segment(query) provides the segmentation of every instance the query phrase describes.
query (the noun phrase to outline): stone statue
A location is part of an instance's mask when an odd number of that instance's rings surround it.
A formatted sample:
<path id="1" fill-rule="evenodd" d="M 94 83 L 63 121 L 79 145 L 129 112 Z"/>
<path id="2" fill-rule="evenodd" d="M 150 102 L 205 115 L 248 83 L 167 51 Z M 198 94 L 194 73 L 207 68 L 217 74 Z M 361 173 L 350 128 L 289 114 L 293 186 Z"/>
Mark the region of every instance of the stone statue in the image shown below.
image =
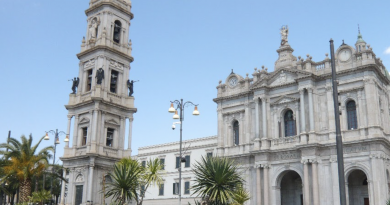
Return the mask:
<path id="1" fill-rule="evenodd" d="M 94 18 L 91 23 L 89 30 L 89 39 L 94 39 L 97 37 L 96 33 L 97 35 L 97 31 L 98 23 L 96 22 L 96 18 Z"/>
<path id="2" fill-rule="evenodd" d="M 127 82 L 127 86 L 129 90 L 129 96 L 132 96 L 133 92 L 134 94 L 133 89 L 133 84 L 134 82 L 138 82 L 139 81 L 128 80 Z"/>
<path id="3" fill-rule="evenodd" d="M 72 79 L 73 82 L 72 87 L 72 91 L 74 91 L 70 94 L 76 94 L 76 87 L 78 89 L 79 82 L 79 78 L 77 77 L 78 78 L 74 77 L 76 78 Z"/>
<path id="4" fill-rule="evenodd" d="M 283 26 L 281 29 L 280 34 L 281 32 L 281 45 L 283 45 L 288 42 L 288 26 Z"/>
<path id="5" fill-rule="evenodd" d="M 104 70 L 101 68 L 100 67 L 97 71 L 95 78 L 97 78 L 97 84 L 101 84 L 103 79 L 104 79 Z"/>

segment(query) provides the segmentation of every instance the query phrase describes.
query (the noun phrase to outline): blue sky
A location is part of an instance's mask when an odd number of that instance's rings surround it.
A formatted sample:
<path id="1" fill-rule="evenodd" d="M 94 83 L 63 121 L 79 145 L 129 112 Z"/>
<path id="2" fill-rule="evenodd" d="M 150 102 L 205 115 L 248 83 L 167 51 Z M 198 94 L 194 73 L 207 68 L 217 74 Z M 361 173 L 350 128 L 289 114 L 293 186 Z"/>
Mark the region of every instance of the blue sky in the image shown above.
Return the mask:
<path id="1" fill-rule="evenodd" d="M 133 44 L 133 55 L 135 60 L 131 65 L 130 79 L 140 80 L 134 87 L 135 104 L 138 110 L 134 117 L 132 154 L 137 154 L 137 147 L 170 142 L 179 141 L 179 130 L 171 131 L 172 115 L 167 112 L 171 100 L 182 98 L 198 104 L 201 115 L 197 117 L 191 116 L 192 108 L 187 108 L 184 124 L 183 139 L 187 139 L 217 135 L 217 121 L 216 104 L 211 100 L 216 97 L 218 81 L 225 80 L 231 70 L 243 76 L 247 73 L 252 74 L 254 68 L 264 65 L 272 72 L 280 41 L 279 29 L 283 25 L 289 25 L 289 42 L 294 50 L 294 56 L 312 55 L 314 61 L 321 61 L 329 51 L 329 39 L 333 37 L 337 49 L 344 39 L 346 44 L 353 45 L 357 38 L 357 24 L 359 24 L 363 38 L 390 69 L 390 29 L 388 25 L 390 1 L 335 0 L 327 1 L 290 0 L 272 1 L 248 0 L 236 1 L 224 0 L 132 0 L 134 18 L 131 23 L 130 34 Z M 35 138 L 43 136 L 47 130 L 56 129 L 66 131 L 67 121 L 67 111 L 64 106 L 68 101 L 71 85 L 67 80 L 78 75 L 78 60 L 76 55 L 80 50 L 81 41 L 87 27 L 84 10 L 88 8 L 89 0 L 0 0 L 0 57 L 0 82 L 2 92 L 0 111 L 0 142 L 5 142 L 9 129 L 17 139 L 23 134 L 27 135 L 32 133 Z M 63 135 L 56 155 L 63 155 Z M 43 143 L 50 146 L 51 141 Z"/>

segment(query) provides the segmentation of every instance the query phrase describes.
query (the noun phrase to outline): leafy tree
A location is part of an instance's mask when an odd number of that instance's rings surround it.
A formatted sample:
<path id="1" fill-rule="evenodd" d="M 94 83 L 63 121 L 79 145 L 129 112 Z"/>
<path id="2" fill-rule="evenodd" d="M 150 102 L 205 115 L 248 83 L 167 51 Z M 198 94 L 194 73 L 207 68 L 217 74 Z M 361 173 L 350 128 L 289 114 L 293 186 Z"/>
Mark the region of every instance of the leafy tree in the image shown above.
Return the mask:
<path id="1" fill-rule="evenodd" d="M 194 194 L 197 194 L 204 199 L 205 204 L 211 205 L 227 205 L 233 203 L 235 198 L 238 199 L 237 191 L 241 187 L 245 180 L 242 178 L 237 165 L 233 160 L 227 158 L 221 157 L 202 157 L 201 160 L 196 162 L 192 170 L 195 176 L 195 185 L 191 188 L 194 190 Z"/>
<path id="2" fill-rule="evenodd" d="M 250 195 L 248 191 L 247 191 L 241 186 L 239 186 L 236 190 L 233 196 L 233 203 L 230 205 L 244 205 L 244 203 L 250 199 Z"/>
<path id="3" fill-rule="evenodd" d="M 149 160 L 144 167 L 136 160 L 129 158 L 124 158 L 114 165 L 114 171 L 108 175 L 112 178 L 112 182 L 108 182 L 105 186 L 106 191 L 105 196 L 107 198 L 112 197 L 114 203 L 119 204 L 124 204 L 131 200 L 135 200 L 138 205 L 142 205 L 145 194 L 149 186 L 157 185 L 161 184 L 162 180 L 160 172 L 162 169 L 159 159 Z"/>
<path id="4" fill-rule="evenodd" d="M 38 152 L 38 147 L 43 139 L 43 137 L 39 140 L 37 144 L 33 145 L 32 144 L 33 139 L 31 134 L 28 139 L 24 136 L 21 136 L 21 142 L 14 138 L 9 138 L 8 143 L 4 143 L 0 144 L 0 149 L 8 149 L 8 151 L 4 150 L 0 150 L 0 154 L 4 156 L 9 162 L 2 168 L 4 173 L 3 180 L 14 177 L 15 177 L 19 183 L 20 187 L 20 195 L 21 202 L 27 202 L 31 192 L 31 185 L 32 179 L 35 175 L 39 175 L 39 173 L 43 172 L 46 167 L 51 156 L 50 152 L 54 150 L 53 146 L 46 147 L 39 151 Z"/>

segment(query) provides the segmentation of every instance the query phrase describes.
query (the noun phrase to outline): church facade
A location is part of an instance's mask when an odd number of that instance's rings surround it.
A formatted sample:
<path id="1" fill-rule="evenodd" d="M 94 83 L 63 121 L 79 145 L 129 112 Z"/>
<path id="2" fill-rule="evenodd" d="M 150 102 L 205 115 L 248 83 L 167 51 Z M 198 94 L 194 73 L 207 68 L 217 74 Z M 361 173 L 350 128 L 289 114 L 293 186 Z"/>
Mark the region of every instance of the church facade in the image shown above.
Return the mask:
<path id="1" fill-rule="evenodd" d="M 130 21 L 133 17 L 130 0 L 91 0 L 89 8 L 85 11 L 88 24 L 86 36 L 82 39 L 81 52 L 76 56 L 80 59 L 77 82 L 73 87 L 73 92 L 69 96 L 69 102 L 65 106 L 68 111 L 68 126 L 67 133 L 69 133 L 73 124 L 72 144 L 67 143 L 64 150 L 64 154 L 61 158 L 64 167 L 70 171 L 63 176 L 69 179 L 68 184 L 62 183 L 61 204 L 77 205 L 84 204 L 105 204 L 110 202 L 104 198 L 102 191 L 104 182 L 110 179 L 106 176 L 112 169 L 115 162 L 122 158 L 131 156 L 131 144 L 133 115 L 137 110 L 134 106 L 134 97 L 132 97 L 131 81 L 128 79 L 130 71 L 130 64 L 133 60 L 131 44 L 128 40 L 129 34 Z M 125 134 L 126 126 L 130 132 Z M 127 146 L 124 145 L 127 137 Z"/>
<path id="2" fill-rule="evenodd" d="M 233 158 L 240 162 L 245 170 L 247 186 L 252 196 L 248 204 L 255 205 L 301 205 L 330 205 L 339 204 L 339 191 L 335 134 L 335 123 L 330 60 L 327 53 L 324 61 L 314 62 L 309 54 L 305 59 L 299 56 L 295 57 L 287 39 L 288 27 L 281 28 L 282 40 L 278 51 L 279 57 L 275 63 L 274 72 L 268 72 L 267 68 L 254 69 L 251 79 L 247 73 L 245 77 L 232 72 L 224 82 L 220 81 L 217 87 L 218 93 L 214 101 L 218 106 L 218 155 Z M 371 47 L 363 39 L 359 31 L 358 39 L 355 45 L 351 46 L 343 43 L 335 53 L 340 109 L 341 128 L 344 147 L 345 185 L 347 192 L 347 200 L 350 205 L 384 204 L 389 197 L 390 173 L 390 129 L 389 100 L 390 78 L 381 60 L 377 58 Z"/>

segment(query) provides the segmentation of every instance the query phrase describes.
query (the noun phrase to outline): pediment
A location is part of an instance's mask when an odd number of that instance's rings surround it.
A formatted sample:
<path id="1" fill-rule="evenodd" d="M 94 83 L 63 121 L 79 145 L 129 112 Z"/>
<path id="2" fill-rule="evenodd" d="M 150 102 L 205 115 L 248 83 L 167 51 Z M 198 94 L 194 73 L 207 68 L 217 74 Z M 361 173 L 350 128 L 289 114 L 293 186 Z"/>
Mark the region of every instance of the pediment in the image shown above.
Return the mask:
<path id="1" fill-rule="evenodd" d="M 299 98 L 297 98 L 289 96 L 282 96 L 278 98 L 274 101 L 270 103 L 273 105 L 275 105 L 288 103 L 292 102 L 299 101 Z"/>
<path id="2" fill-rule="evenodd" d="M 116 120 L 112 119 L 108 119 L 110 120 L 106 120 L 105 122 L 111 124 L 120 126 L 119 125 L 119 124 Z"/>
<path id="3" fill-rule="evenodd" d="M 276 73 L 278 74 L 272 76 L 269 80 L 269 86 L 275 86 L 292 83 L 296 81 L 294 80 L 299 76 L 295 73 L 290 72 L 283 70 L 279 71 L 281 72 Z"/>
<path id="4" fill-rule="evenodd" d="M 85 123 L 89 123 L 90 121 L 90 119 L 86 117 L 85 117 L 81 118 L 81 120 L 79 122 L 79 124 Z"/>

